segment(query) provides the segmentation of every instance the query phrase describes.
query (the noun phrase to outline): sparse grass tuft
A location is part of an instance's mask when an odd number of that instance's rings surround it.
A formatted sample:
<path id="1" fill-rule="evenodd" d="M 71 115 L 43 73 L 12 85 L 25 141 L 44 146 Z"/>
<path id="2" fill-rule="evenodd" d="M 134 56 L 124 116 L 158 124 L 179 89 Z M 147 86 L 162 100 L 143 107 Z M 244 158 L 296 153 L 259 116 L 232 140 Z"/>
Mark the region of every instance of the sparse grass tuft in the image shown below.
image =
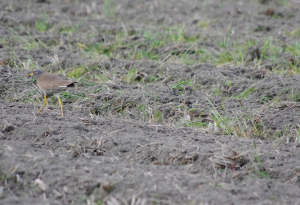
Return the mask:
<path id="1" fill-rule="evenodd" d="M 69 72 L 67 75 L 69 78 L 76 77 L 74 78 L 79 78 L 84 75 L 87 71 L 88 70 L 84 67 L 80 67 L 76 68 Z"/>
<path id="2" fill-rule="evenodd" d="M 267 173 L 262 163 L 262 161 L 258 153 L 255 141 L 253 141 L 253 145 L 256 150 L 256 153 L 254 155 L 255 158 L 257 163 L 258 163 L 258 168 L 256 165 L 255 169 L 256 168 L 254 171 L 254 175 L 255 174 L 259 177 L 270 178 L 270 177 Z"/>
<path id="3" fill-rule="evenodd" d="M 74 95 L 68 92 L 62 92 L 60 96 L 61 96 L 61 98 L 69 99 L 78 98 L 76 97 L 84 98 L 85 97 L 84 94 L 80 94 Z"/>
<path id="4" fill-rule="evenodd" d="M 183 90 L 185 88 L 181 86 L 186 85 L 191 85 L 192 81 L 192 79 L 184 81 L 179 80 L 179 81 L 176 85 L 172 86 L 172 90 L 173 89 Z"/>
<path id="5" fill-rule="evenodd" d="M 110 0 L 105 0 L 104 3 L 104 5 L 103 10 L 106 17 L 110 17 L 114 16 L 116 8 L 116 3 L 114 1 Z"/>
<path id="6" fill-rule="evenodd" d="M 210 103 L 213 108 L 214 109 L 210 111 L 213 115 L 212 119 L 213 118 L 220 130 L 221 131 L 226 135 L 233 135 L 239 137 L 248 137 L 249 135 L 246 131 L 247 125 L 245 124 L 248 124 L 237 117 L 233 118 L 231 118 L 224 116 L 221 115 L 210 101 L 208 99 L 206 100 Z"/>
<path id="7" fill-rule="evenodd" d="M 253 88 L 250 88 L 241 93 L 236 97 L 239 98 L 243 98 L 247 99 L 249 95 L 250 94 L 256 91 L 255 88 L 251 87 Z"/>
<path id="8" fill-rule="evenodd" d="M 50 29 L 50 25 L 47 19 L 46 13 L 44 13 L 44 17 L 43 19 L 39 19 L 35 22 L 35 26 L 38 31 L 44 32 Z"/>
<path id="9" fill-rule="evenodd" d="M 128 71 L 128 73 L 122 78 L 129 84 L 130 84 L 134 82 L 137 74 L 137 70 L 134 68 L 133 68 Z"/>
<path id="10" fill-rule="evenodd" d="M 299 59 L 300 57 L 300 42 L 296 42 L 295 44 L 291 45 L 290 44 L 286 46 L 286 49 L 285 49 L 289 54 L 295 58 Z"/>
<path id="11" fill-rule="evenodd" d="M 184 120 L 183 122 L 183 126 L 190 127 L 188 128 L 196 129 L 207 128 L 208 124 L 206 123 L 196 121 L 192 121 Z"/>
<path id="12" fill-rule="evenodd" d="M 290 32 L 287 32 L 287 35 L 290 36 L 300 37 L 300 29 L 298 28 Z"/>
<path id="13" fill-rule="evenodd" d="M 154 118 L 155 122 L 160 123 L 162 122 L 162 116 L 161 112 L 157 110 L 158 111 L 154 111 Z"/>
<path id="14" fill-rule="evenodd" d="M 293 89 L 292 89 L 289 96 L 289 99 L 293 101 L 299 102 L 300 100 L 300 93 L 296 91 Z"/>

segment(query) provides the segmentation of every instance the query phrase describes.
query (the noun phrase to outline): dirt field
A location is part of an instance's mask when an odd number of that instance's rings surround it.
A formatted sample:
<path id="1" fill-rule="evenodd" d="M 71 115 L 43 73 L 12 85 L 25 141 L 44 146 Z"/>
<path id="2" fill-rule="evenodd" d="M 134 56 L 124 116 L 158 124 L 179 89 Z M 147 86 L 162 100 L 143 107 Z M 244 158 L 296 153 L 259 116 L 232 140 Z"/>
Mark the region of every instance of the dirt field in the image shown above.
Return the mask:
<path id="1" fill-rule="evenodd" d="M 300 1 L 276 0 L 227 1 L 165 0 L 156 1 L 140 0 L 106 0 L 102 1 L 60 0 L 1 0 L 0 8 L 0 204 L 42 204 L 57 205 L 61 204 L 114 205 L 179 204 L 300 204 L 300 80 Z M 61 117 L 60 107 L 55 97 L 48 96 L 48 104 L 40 114 L 36 114 L 43 102 L 43 97 L 30 73 L 36 68 L 78 81 L 77 86 L 61 94 L 65 116 Z M 189 111 L 197 109 L 203 116 L 193 120 Z M 189 109 L 182 105 L 188 101 L 193 102 L 193 108 Z"/>

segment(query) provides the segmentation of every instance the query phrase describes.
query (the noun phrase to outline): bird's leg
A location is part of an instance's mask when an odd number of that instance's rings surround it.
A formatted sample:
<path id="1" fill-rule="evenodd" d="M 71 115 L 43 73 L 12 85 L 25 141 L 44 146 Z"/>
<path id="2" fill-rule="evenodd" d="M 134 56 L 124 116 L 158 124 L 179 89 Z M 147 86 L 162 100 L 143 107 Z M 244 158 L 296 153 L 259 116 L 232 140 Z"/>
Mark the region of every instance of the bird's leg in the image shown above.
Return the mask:
<path id="1" fill-rule="evenodd" d="M 63 109 L 61 100 L 59 96 L 58 97 L 59 102 L 61 109 L 62 117 L 64 117 L 63 113 Z"/>
<path id="2" fill-rule="evenodd" d="M 46 94 L 44 94 L 44 104 L 43 105 L 37 113 L 38 114 L 39 114 L 46 104 L 47 102 Z"/>

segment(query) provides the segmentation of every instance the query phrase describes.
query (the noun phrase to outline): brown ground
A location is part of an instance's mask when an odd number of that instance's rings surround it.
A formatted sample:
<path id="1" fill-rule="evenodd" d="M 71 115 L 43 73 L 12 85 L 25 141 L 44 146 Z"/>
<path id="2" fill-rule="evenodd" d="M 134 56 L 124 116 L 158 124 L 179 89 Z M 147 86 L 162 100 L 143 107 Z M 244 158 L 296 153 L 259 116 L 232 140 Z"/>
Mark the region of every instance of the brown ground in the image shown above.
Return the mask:
<path id="1" fill-rule="evenodd" d="M 299 37 L 285 34 L 300 27 L 300 4 L 293 0 L 284 5 L 278 1 L 193 1 L 165 0 L 161 1 L 135 0 L 97 2 L 93 1 L 33 1 L 15 0 L 0 2 L 1 49 L 0 86 L 0 204 L 107 204 L 111 205 L 124 204 L 140 205 L 145 204 L 300 204 L 300 155 L 298 134 L 300 115 L 299 93 L 300 89 L 299 76 L 282 72 L 288 68 L 288 56 L 279 51 L 275 61 L 264 59 L 257 65 L 255 53 L 248 49 L 251 60 L 243 65 L 227 63 L 216 66 L 210 63 L 182 63 L 175 58 L 182 52 L 189 54 L 191 59 L 197 61 L 199 56 L 193 54 L 193 50 L 184 44 L 174 43 L 156 47 L 153 51 L 160 59 L 137 59 L 138 51 L 151 50 L 150 42 L 142 31 L 150 28 L 154 33 L 160 25 L 168 26 L 185 25 L 185 35 L 192 36 L 197 35 L 200 40 L 196 46 L 221 52 L 223 48 L 217 43 L 223 41 L 231 24 L 230 41 L 242 41 L 249 38 L 259 41 L 270 36 L 283 44 L 292 44 L 299 41 Z M 70 92 L 72 97 L 62 96 L 65 118 L 60 117 L 60 109 L 55 99 L 49 98 L 49 104 L 39 115 L 35 115 L 43 101 L 34 81 L 28 76 L 33 67 L 39 65 L 43 70 L 56 73 L 69 72 L 82 65 L 89 71 L 78 80 L 78 86 Z M 221 124 L 189 128 L 189 122 L 183 121 L 183 111 L 176 108 L 186 100 L 194 101 L 197 107 L 210 112 L 212 119 L 217 120 L 215 113 L 235 120 L 229 121 L 230 133 L 222 130 Z M 104 46 L 104 51 L 95 56 L 88 53 L 86 47 L 97 43 Z M 36 21 L 46 17 L 51 28 L 44 32 L 37 30 Z M 125 33 L 117 47 L 110 51 L 109 58 L 105 50 L 115 43 L 118 32 Z M 256 88 L 247 98 L 236 98 L 249 88 Z M 174 85 L 191 79 L 192 83 L 179 88 Z M 129 78 L 127 74 L 133 68 L 137 69 L 134 78 Z M 201 22 L 209 22 L 208 28 L 198 27 Z M 106 76 L 109 80 L 102 81 L 96 76 Z M 268 12 L 274 11 L 277 18 L 270 17 Z M 59 61 L 53 64 L 53 57 L 56 53 Z M 29 49 L 37 41 L 39 46 Z M 105 7 L 111 8 L 110 14 Z M 64 29 L 73 31 L 64 33 Z"/>

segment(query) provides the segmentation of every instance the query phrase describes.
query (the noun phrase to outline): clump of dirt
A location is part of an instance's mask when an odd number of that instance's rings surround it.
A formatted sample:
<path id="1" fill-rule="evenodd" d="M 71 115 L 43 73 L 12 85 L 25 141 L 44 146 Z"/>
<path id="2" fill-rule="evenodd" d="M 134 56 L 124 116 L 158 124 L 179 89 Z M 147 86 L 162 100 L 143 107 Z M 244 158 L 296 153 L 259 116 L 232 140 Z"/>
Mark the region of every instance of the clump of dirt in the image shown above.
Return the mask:
<path id="1" fill-rule="evenodd" d="M 299 178 L 299 91 L 299 41 L 299 9 L 294 2 L 264 1 L 204 1 L 200 3 L 196 1 L 105 1 L 101 2 L 71 1 L 27 1 L 25 7 L 23 1 L 1 2 L 0 33 L 3 38 L 0 42 L 1 55 L 0 64 L 0 204 L 200 204 L 296 204 L 299 200 L 300 183 Z M 43 102 L 43 97 L 30 73 L 35 67 L 78 81 L 76 88 L 61 94 L 65 117 L 61 117 L 60 108 L 56 99 L 48 95 L 48 104 L 39 115 L 36 114 Z M 193 109 L 206 114 L 206 120 L 190 120 L 189 113 Z M 187 101 L 192 103 L 192 109 L 185 106 Z"/>

